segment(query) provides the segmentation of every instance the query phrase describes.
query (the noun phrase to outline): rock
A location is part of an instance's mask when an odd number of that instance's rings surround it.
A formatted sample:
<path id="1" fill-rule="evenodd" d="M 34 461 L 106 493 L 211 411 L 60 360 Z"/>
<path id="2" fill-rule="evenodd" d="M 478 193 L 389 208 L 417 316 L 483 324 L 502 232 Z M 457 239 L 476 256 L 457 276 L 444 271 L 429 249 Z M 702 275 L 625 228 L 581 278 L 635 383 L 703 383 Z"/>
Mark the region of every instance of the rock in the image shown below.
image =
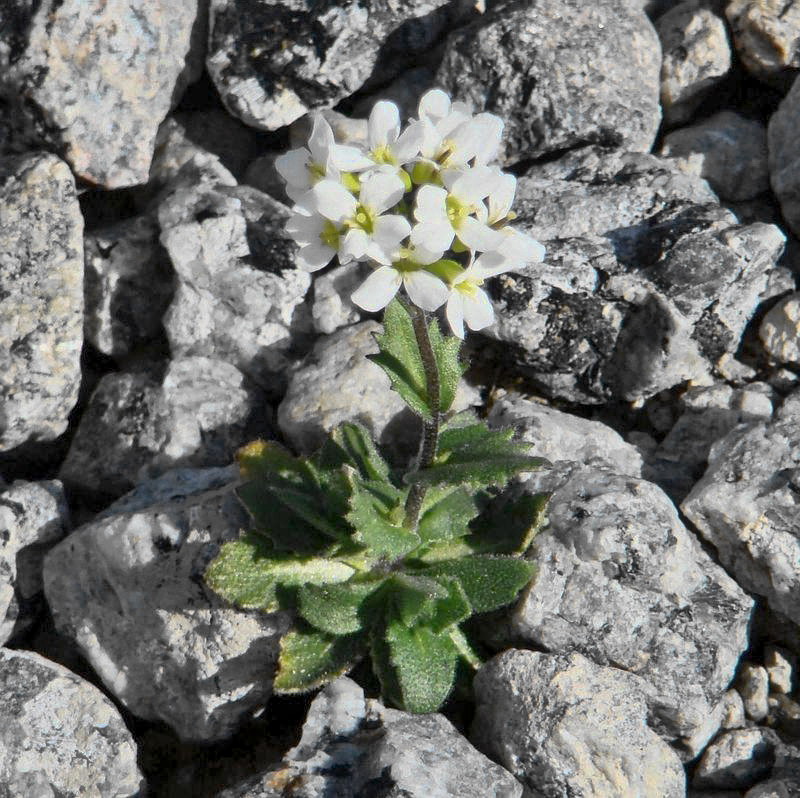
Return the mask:
<path id="1" fill-rule="evenodd" d="M 137 766 L 135 745 L 132 737 L 115 707 L 99 690 L 66 669 L 34 653 L 0 648 L 0 784 L 5 795 L 35 798 L 95 798 L 139 796 L 145 785 Z"/>
<path id="2" fill-rule="evenodd" d="M 381 3 L 370 0 L 309 6 L 296 0 L 239 3 L 235 0 L 212 0 L 207 68 L 227 109 L 247 124 L 263 130 L 274 130 L 289 124 L 313 108 L 332 106 L 362 88 L 367 81 L 382 83 L 423 56 L 442 35 L 474 13 L 470 3 L 444 0 L 416 0 L 398 5 Z"/>
<path id="3" fill-rule="evenodd" d="M 778 693 L 788 695 L 792 692 L 793 674 L 797 665 L 797 657 L 791 652 L 784 648 L 770 644 L 765 646 L 764 657 L 764 664 L 769 677 L 769 683 L 772 690 Z"/>
<path id="4" fill-rule="evenodd" d="M 800 532 L 798 528 L 797 499 L 798 465 L 800 458 L 800 442 L 797 437 L 797 415 L 785 420 L 755 423 L 735 429 L 711 448 L 708 470 L 681 505 L 683 512 L 707 541 L 715 546 L 721 563 L 745 589 L 765 597 L 771 607 L 783 613 L 796 623 L 800 621 Z"/>
<path id="5" fill-rule="evenodd" d="M 798 151 L 796 135 L 800 118 L 800 79 L 797 79 L 770 119 L 768 127 L 768 142 L 770 177 L 772 189 L 780 204 L 781 210 L 788 225 L 796 235 L 800 235 L 800 152 Z"/>
<path id="6" fill-rule="evenodd" d="M 177 185 L 162 202 L 158 210 L 162 241 L 176 271 L 177 289 L 164 321 L 173 356 L 199 355 L 227 361 L 261 384 L 272 395 L 279 395 L 283 390 L 295 334 L 311 328 L 302 303 L 310 282 L 310 275 L 294 267 L 295 244 L 282 229 L 290 211 L 283 205 L 253 188 L 187 182 L 194 168 L 189 161 L 175 179 Z"/>
<path id="7" fill-rule="evenodd" d="M 346 265 L 339 265 L 316 277 L 314 281 L 314 301 L 310 309 L 315 331 L 324 334 L 330 334 L 341 328 L 358 322 L 361 318 L 359 310 L 350 299 L 350 295 L 356 290 L 366 277 L 364 265 L 353 262 Z"/>
<path id="8" fill-rule="evenodd" d="M 324 688 L 311 704 L 300 742 L 287 753 L 281 765 L 263 775 L 220 794 L 219 798 L 279 798 L 290 794 L 297 798 L 317 798 L 322 795 L 337 798 L 374 795 L 399 796 L 410 798 L 449 798 L 456 795 L 466 798 L 520 798 L 523 789 L 509 773 L 474 749 L 441 714 L 415 715 L 384 708 L 378 701 L 364 699 L 363 689 L 344 676 Z"/>
<path id="9" fill-rule="evenodd" d="M 84 180 L 110 189 L 146 182 L 158 126 L 188 81 L 199 75 L 198 48 L 202 49 L 203 25 L 198 23 L 198 0 L 189 0 L 169 9 L 159 0 L 47 0 L 41 3 L 27 3 L 14 27 L 0 26 L 0 70 L 3 76 L 0 91 L 13 101 L 18 136 L 26 142 L 36 142 L 62 153 L 77 175 Z"/>
<path id="10" fill-rule="evenodd" d="M 599 664 L 629 670 L 649 686 L 647 700 L 651 721 L 665 739 L 685 742 L 706 727 L 707 719 L 731 682 L 740 656 L 746 647 L 752 600 L 710 558 L 679 520 L 675 507 L 658 487 L 641 479 L 610 473 L 604 469 L 562 464 L 557 468 L 540 472 L 526 480 L 527 490 L 553 492 L 548 509 L 549 526 L 535 538 L 531 554 L 538 564 L 538 577 L 513 608 L 481 628 L 495 647 L 517 642 L 556 653 L 577 651 Z"/>
<path id="11" fill-rule="evenodd" d="M 720 728 L 727 730 L 741 728 L 746 725 L 744 705 L 742 698 L 739 692 L 734 689 L 730 689 L 724 694 L 722 702 L 723 708 L 723 714 Z"/>
<path id="12" fill-rule="evenodd" d="M 172 298 L 173 278 L 168 259 L 158 241 L 158 226 L 150 216 L 143 215 L 87 233 L 84 240 L 85 276 L 85 299 L 84 336 L 98 351 L 116 358 L 124 357 L 137 347 L 156 338 L 163 331 L 162 317 Z"/>
<path id="13" fill-rule="evenodd" d="M 627 6 L 622 0 L 606 0 L 588 5 L 577 0 L 538 0 L 533 3 L 525 1 L 500 4 L 472 24 L 449 35 L 435 82 L 455 97 L 471 102 L 476 109 L 495 113 L 505 120 L 502 160 L 509 163 L 591 143 L 643 152 L 650 150 L 660 123 L 659 92 L 660 49 L 654 29 L 643 13 Z"/>
<path id="14" fill-rule="evenodd" d="M 800 735 L 800 704 L 783 694 L 779 693 L 769 697 L 770 710 L 767 719 L 767 724 L 786 735 L 791 739 L 796 741 Z"/>
<path id="15" fill-rule="evenodd" d="M 65 535 L 69 527 L 68 509 L 61 482 L 53 481 L 29 482 L 18 481 L 9 486 L 0 485 L 0 645 L 26 629 L 35 619 L 40 608 L 39 600 L 42 589 L 42 562 L 45 552 Z"/>
<path id="16" fill-rule="evenodd" d="M 661 100 L 665 123 L 671 126 L 687 121 L 707 94 L 724 79 L 731 67 L 731 53 L 724 21 L 710 9 L 701 6 L 694 0 L 687 0 L 672 7 L 657 19 L 655 27 L 660 39 L 663 56 L 661 68 Z"/>
<path id="17" fill-rule="evenodd" d="M 724 10 L 732 30 L 734 43 L 739 57 L 749 72 L 758 78 L 779 87 L 785 87 L 797 73 L 800 68 L 800 6 L 793 0 L 729 0 Z"/>
<path id="18" fill-rule="evenodd" d="M 770 774 L 775 760 L 775 749 L 778 737 L 773 731 L 762 728 L 738 729 L 722 733 L 706 750 L 696 768 L 692 783 L 697 788 L 738 789 L 746 789 Z"/>
<path id="19" fill-rule="evenodd" d="M 722 111 L 696 125 L 673 131 L 666 136 L 661 151 L 661 155 L 674 158 L 682 169 L 706 179 L 717 194 L 724 200 L 739 201 L 751 199 L 769 189 L 769 174 L 766 129 L 759 121 L 747 119 L 732 111 Z"/>
<path id="20" fill-rule="evenodd" d="M 138 510 L 108 516 L 79 528 L 46 556 L 44 572 L 45 590 L 57 631 L 74 641 L 110 692 L 137 717 L 168 723 L 183 740 L 208 741 L 225 739 L 255 711 L 262 709 L 271 694 L 272 672 L 277 659 L 279 639 L 289 626 L 285 615 L 239 611 L 223 602 L 204 585 L 202 574 L 222 543 L 236 538 L 250 523 L 230 484 L 224 488 L 182 496 Z"/>
<path id="21" fill-rule="evenodd" d="M 7 451 L 27 442 L 54 440 L 66 430 L 68 414 L 76 403 L 81 378 L 80 365 L 83 318 L 83 222 L 75 191 L 74 181 L 66 165 L 53 155 L 33 154 L 19 157 L 0 158 L 0 207 L 4 208 L 0 226 L 0 451 Z"/>
<path id="22" fill-rule="evenodd" d="M 759 330 L 759 334 L 764 347 L 771 358 L 778 363 L 800 364 L 800 293 L 794 293 L 781 300 L 764 316 Z"/>
<path id="23" fill-rule="evenodd" d="M 743 700 L 745 712 L 748 718 L 757 722 L 766 718 L 769 710 L 767 701 L 769 689 L 769 681 L 768 674 L 765 668 L 746 662 L 741 668 L 738 679 L 738 690 Z"/>
<path id="24" fill-rule="evenodd" d="M 269 435 L 271 414 L 264 395 L 233 366 L 222 361 L 199 357 L 173 359 L 161 381 L 142 373 L 111 373 L 102 378 L 89 401 L 60 472 L 61 478 L 72 488 L 90 492 L 101 498 L 115 498 L 135 487 L 137 483 L 176 467 L 228 465 L 239 447 L 255 437 Z"/>
<path id="25" fill-rule="evenodd" d="M 616 669 L 597 666 L 579 654 L 559 655 L 510 649 L 490 660 L 475 676 L 476 712 L 471 736 L 478 746 L 510 771 L 533 793 L 550 796 L 591 795 L 599 798 L 626 795 L 669 797 L 685 796 L 685 777 L 678 756 L 647 726 L 644 694 L 648 689 L 637 676 Z"/>
<path id="26" fill-rule="evenodd" d="M 588 465 L 606 465 L 618 473 L 636 476 L 641 476 L 642 459 L 637 449 L 624 441 L 618 433 L 604 424 L 557 410 L 539 402 L 525 399 L 517 395 L 509 394 L 495 401 L 488 417 L 489 425 L 495 427 L 514 427 L 517 437 L 535 445 L 535 454 L 553 462 L 568 460 Z"/>

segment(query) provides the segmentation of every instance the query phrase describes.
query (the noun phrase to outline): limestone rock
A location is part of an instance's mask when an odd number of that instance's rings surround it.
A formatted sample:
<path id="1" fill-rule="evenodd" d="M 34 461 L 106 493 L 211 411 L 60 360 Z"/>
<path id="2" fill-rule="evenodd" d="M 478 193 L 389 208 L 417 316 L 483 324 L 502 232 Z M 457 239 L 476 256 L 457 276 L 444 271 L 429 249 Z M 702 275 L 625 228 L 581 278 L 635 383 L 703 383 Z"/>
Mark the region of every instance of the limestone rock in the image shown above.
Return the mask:
<path id="1" fill-rule="evenodd" d="M 485 110 L 501 116 L 505 122 L 502 159 L 507 163 L 591 143 L 644 152 L 650 150 L 660 122 L 659 93 L 660 48 L 655 31 L 643 12 L 629 7 L 621 0 L 604 0 L 587 5 L 579 0 L 540 0 L 504 3 L 487 12 L 481 19 L 450 35 L 435 82 L 451 94 L 472 103 L 477 110 Z"/>
<path id="2" fill-rule="evenodd" d="M 135 744 L 116 708 L 99 690 L 66 669 L 34 653 L 0 648 L 0 787 L 3 795 L 43 798 L 133 798 L 142 794 L 144 783 L 137 766 Z"/>
<path id="3" fill-rule="evenodd" d="M 35 619 L 39 609 L 39 600 L 42 589 L 42 562 L 45 552 L 65 535 L 69 526 L 68 510 L 62 486 L 57 480 L 38 482 L 16 482 L 9 486 L 0 485 L 0 645 L 27 628 Z"/>
<path id="4" fill-rule="evenodd" d="M 765 668 L 746 662 L 742 667 L 738 679 L 738 691 L 742 697 L 745 711 L 748 718 L 757 722 L 765 719 L 769 710 L 768 703 L 769 677 Z"/>
<path id="5" fill-rule="evenodd" d="M 330 334 L 338 329 L 358 322 L 361 318 L 359 310 L 350 299 L 350 295 L 359 287 L 368 274 L 363 264 L 350 263 L 345 265 L 339 265 L 319 276 L 314 281 L 314 299 L 311 309 L 311 313 L 315 330 L 323 334 Z"/>
<path id="6" fill-rule="evenodd" d="M 666 136 L 661 151 L 662 155 L 675 158 L 682 169 L 703 177 L 723 200 L 739 201 L 751 199 L 769 189 L 769 174 L 766 130 L 760 122 L 747 119 L 732 111 L 722 111 L 696 125 L 673 131 Z"/>
<path id="7" fill-rule="evenodd" d="M 203 22 L 198 20 L 198 0 L 188 0 L 174 6 L 159 0 L 46 0 L 40 3 L 13 4 L 7 14 L 20 14 L 13 25 L 0 24 L 0 92 L 13 99 L 19 138 L 60 151 L 80 178 L 111 189 L 146 182 L 157 129 L 187 81 L 199 75 L 198 51 L 202 50 Z"/>
<path id="8" fill-rule="evenodd" d="M 72 487 L 95 494 L 100 498 L 115 498 L 132 489 L 139 482 L 179 466 L 219 466 L 229 464 L 238 448 L 257 436 L 268 436 L 270 411 L 263 393 L 230 364 L 201 356 L 173 359 L 161 381 L 142 373 L 111 373 L 102 378 L 89 401 L 60 472 L 61 478 Z"/>
<path id="9" fill-rule="evenodd" d="M 58 632 L 73 640 L 112 694 L 134 714 L 145 719 L 164 721 L 185 740 L 206 741 L 224 739 L 269 699 L 280 637 L 288 627 L 288 618 L 283 615 L 240 611 L 226 604 L 203 583 L 202 574 L 222 543 L 236 538 L 249 521 L 230 484 L 223 488 L 177 497 L 146 508 L 107 516 L 80 528 L 47 554 L 44 572 L 45 591 Z"/>
<path id="10" fill-rule="evenodd" d="M 645 687 L 637 676 L 612 668 L 598 666 L 579 654 L 557 655 L 510 649 L 485 664 L 475 677 L 476 712 L 471 736 L 478 746 L 506 767 L 535 795 L 559 796 L 586 795 L 609 798 L 625 795 L 659 798 L 684 798 L 685 777 L 677 754 L 646 725 Z"/>
<path id="11" fill-rule="evenodd" d="M 797 130 L 800 123 L 800 77 L 793 84 L 791 89 L 770 119 L 768 127 L 768 140 L 770 179 L 771 185 L 787 223 L 794 233 L 800 235 L 800 150 L 797 146 Z M 800 12 L 800 4 L 794 5 Z"/>
<path id="12" fill-rule="evenodd" d="M 704 97 L 726 76 L 731 66 L 731 53 L 724 21 L 710 9 L 702 7 L 694 0 L 687 0 L 672 7 L 657 19 L 655 26 L 659 36 L 663 53 L 661 72 L 661 99 L 665 122 L 670 125 L 677 125 L 688 120 Z"/>
<path id="13" fill-rule="evenodd" d="M 770 687 L 776 692 L 787 695 L 792 692 L 794 673 L 797 667 L 797 656 L 786 649 L 773 645 L 766 645 L 764 655 L 764 662 L 769 678 Z"/>
<path id="14" fill-rule="evenodd" d="M 0 206 L 3 210 L 0 226 L 0 451 L 7 451 L 27 442 L 53 440 L 66 431 L 68 415 L 78 398 L 83 318 L 83 222 L 75 191 L 74 180 L 65 163 L 50 154 L 0 158 Z"/>
<path id="15" fill-rule="evenodd" d="M 778 363 L 800 364 L 800 293 L 793 293 L 778 302 L 764 317 L 759 330 L 760 337 L 768 354 Z"/>
<path id="16" fill-rule="evenodd" d="M 739 729 L 725 732 L 707 748 L 696 769 L 693 779 L 693 785 L 699 788 L 746 789 L 770 774 L 775 758 L 777 735 L 772 730 L 761 728 Z"/>

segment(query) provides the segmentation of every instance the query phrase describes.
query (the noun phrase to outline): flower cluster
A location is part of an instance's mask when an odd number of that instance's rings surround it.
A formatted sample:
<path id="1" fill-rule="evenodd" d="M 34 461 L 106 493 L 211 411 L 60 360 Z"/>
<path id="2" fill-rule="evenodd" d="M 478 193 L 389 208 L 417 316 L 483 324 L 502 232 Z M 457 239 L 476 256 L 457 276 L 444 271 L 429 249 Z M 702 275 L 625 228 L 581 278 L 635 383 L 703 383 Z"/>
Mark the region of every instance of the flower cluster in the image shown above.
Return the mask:
<path id="1" fill-rule="evenodd" d="M 296 203 L 286 228 L 299 245 L 298 264 L 308 271 L 319 270 L 337 256 L 340 262 L 367 261 L 375 270 L 352 295 L 353 302 L 369 312 L 385 308 L 402 286 L 412 303 L 431 312 L 446 304 L 446 316 L 455 336 L 464 337 L 464 322 L 470 329 L 480 329 L 494 322 L 492 303 L 481 287 L 486 278 L 544 259 L 543 246 L 508 223 L 515 217 L 511 209 L 516 187 L 515 177 L 490 164 L 500 145 L 503 121 L 489 113 L 472 114 L 464 104 L 452 101 L 442 90 L 430 90 L 420 100 L 417 117 L 402 130 L 397 105 L 387 101 L 377 102 L 369 117 L 366 145 L 356 147 L 335 142 L 332 128 L 320 114 L 315 115 L 308 146 L 292 150 L 276 159 L 276 168 L 286 182 L 287 195 Z"/>

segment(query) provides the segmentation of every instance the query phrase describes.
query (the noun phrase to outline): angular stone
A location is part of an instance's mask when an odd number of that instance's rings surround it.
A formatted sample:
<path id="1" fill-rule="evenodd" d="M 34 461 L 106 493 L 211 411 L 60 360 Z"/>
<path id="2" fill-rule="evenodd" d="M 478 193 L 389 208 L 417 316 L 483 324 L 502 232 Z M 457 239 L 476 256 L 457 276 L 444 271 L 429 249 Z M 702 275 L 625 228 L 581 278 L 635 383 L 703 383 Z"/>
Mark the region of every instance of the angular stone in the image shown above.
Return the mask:
<path id="1" fill-rule="evenodd" d="M 198 21 L 198 0 L 188 0 L 172 7 L 159 0 L 47 0 L 41 3 L 28 3 L 21 13 L 17 2 L 8 14 L 20 14 L 12 26 L 0 25 L 0 71 L 3 75 L 1 92 L 15 101 L 15 123 L 23 140 L 38 142 L 63 153 L 77 175 L 87 181 L 112 189 L 146 182 L 158 126 L 188 81 L 198 75 L 204 25 Z"/>
<path id="2" fill-rule="evenodd" d="M 768 674 L 770 686 L 777 693 L 788 695 L 792 692 L 793 676 L 797 666 L 797 656 L 786 649 L 771 644 L 764 647 L 764 664 Z"/>
<path id="3" fill-rule="evenodd" d="M 156 338 L 162 331 L 162 317 L 170 302 L 173 291 L 173 277 L 168 258 L 158 243 L 158 224 L 149 216 L 143 215 L 87 233 L 84 241 L 86 305 L 84 323 L 84 338 L 101 352 L 116 358 L 124 357 L 137 347 Z"/>
<path id="4" fill-rule="evenodd" d="M 592 143 L 644 152 L 650 150 L 660 123 L 659 92 L 660 49 L 654 29 L 643 13 L 628 6 L 621 0 L 601 0 L 588 5 L 578 0 L 541 0 L 501 4 L 467 27 L 452 34 L 447 41 L 444 57 L 435 82 L 453 95 L 473 103 L 476 109 L 498 114 L 506 122 L 501 157 L 506 163 Z"/>
<path id="5" fill-rule="evenodd" d="M 647 702 L 652 724 L 670 741 L 691 738 L 700 730 L 732 680 L 739 657 L 746 647 L 752 600 L 710 558 L 680 522 L 675 507 L 658 487 L 641 479 L 563 463 L 559 468 L 537 474 L 525 481 L 530 490 L 553 492 L 548 510 L 549 525 L 534 541 L 532 555 L 538 565 L 538 576 L 515 607 L 482 628 L 495 646 L 520 641 L 556 653 L 578 651 L 601 665 L 611 665 L 635 673 L 649 688 Z"/>
<path id="6" fill-rule="evenodd" d="M 656 20 L 655 27 L 660 39 L 663 55 L 661 70 L 661 100 L 665 123 L 675 125 L 687 121 L 706 95 L 725 78 L 731 67 L 731 53 L 724 21 L 709 8 L 700 7 L 696 0 L 687 0 L 672 7 Z"/>
<path id="7" fill-rule="evenodd" d="M 771 607 L 786 615 L 796 623 L 800 622 L 800 524 L 798 491 L 800 468 L 800 441 L 797 436 L 798 418 L 795 412 L 784 419 L 768 423 L 757 423 L 737 428 L 712 447 L 707 471 L 681 505 L 683 512 L 707 541 L 715 546 L 721 563 L 745 589 L 765 597 Z"/>
<path id="8" fill-rule="evenodd" d="M 170 256 L 177 278 L 177 289 L 164 321 L 173 356 L 199 355 L 227 361 L 264 386 L 270 393 L 279 394 L 284 385 L 294 334 L 311 328 L 303 300 L 310 283 L 310 275 L 294 267 L 295 244 L 282 229 L 290 211 L 282 204 L 253 188 L 219 185 L 211 181 L 198 184 L 186 181 L 194 168 L 190 161 L 181 168 L 189 172 L 176 175 L 175 186 L 161 203 L 158 212 L 162 242 Z"/>
<path id="9" fill-rule="evenodd" d="M 331 107 L 360 89 L 369 80 L 383 83 L 426 53 L 445 32 L 475 13 L 470 3 L 444 0 L 416 0 L 396 5 L 367 0 L 309 5 L 299 0 L 266 0 L 259 2 L 232 0 L 212 0 L 207 68 L 227 109 L 249 125 L 265 130 L 274 130 L 289 124 L 312 108 Z"/>
<path id="10" fill-rule="evenodd" d="M 757 722 L 766 719 L 769 709 L 768 703 L 769 683 L 769 677 L 765 668 L 746 662 L 741 668 L 738 679 L 738 690 L 742 698 L 746 715 L 749 719 Z"/>
<path id="11" fill-rule="evenodd" d="M 69 524 L 68 508 L 61 483 L 54 480 L 39 482 L 16 482 L 9 486 L 0 485 L 0 644 L 26 629 L 36 618 L 40 605 L 39 599 L 42 589 L 42 563 L 45 552 L 68 532 Z"/>
<path id="12" fill-rule="evenodd" d="M 768 354 L 778 363 L 800 364 L 800 293 L 795 293 L 781 300 L 764 316 L 758 333 Z"/>
<path id="13" fill-rule="evenodd" d="M 761 728 L 731 730 L 723 733 L 707 748 L 696 768 L 692 783 L 696 788 L 746 789 L 770 774 L 775 760 L 775 750 L 778 739 L 776 734 L 772 730 Z"/>
<path id="14" fill-rule="evenodd" d="M 95 687 L 64 668 L 34 653 L 0 648 L 0 790 L 4 796 L 28 796 L 32 798 L 107 798 L 135 798 L 146 787 L 137 766 L 135 742 L 114 705 Z"/>
<path id="15" fill-rule="evenodd" d="M 768 127 L 768 142 L 770 177 L 772 189 L 780 204 L 781 210 L 789 226 L 795 234 L 800 235 L 800 150 L 797 146 L 796 134 L 800 120 L 800 77 L 794 81 L 791 89 L 781 102 L 777 109 L 770 119 Z M 800 4 L 795 7 L 800 11 Z"/>
<path id="16" fill-rule="evenodd" d="M 0 159 L 0 206 L 3 210 L 0 226 L 0 451 L 7 451 L 27 442 L 53 440 L 66 431 L 68 415 L 79 396 L 83 316 L 83 221 L 76 196 L 74 180 L 66 164 L 52 155 L 35 154 Z"/>
<path id="17" fill-rule="evenodd" d="M 311 309 L 311 313 L 315 331 L 324 334 L 331 334 L 336 330 L 359 321 L 361 317 L 358 307 L 350 300 L 350 296 L 361 284 L 368 274 L 364 264 L 351 263 L 337 266 L 314 279 L 314 299 Z"/>
<path id="18" fill-rule="evenodd" d="M 509 394 L 494 401 L 488 419 L 491 427 L 514 427 L 517 438 L 535 444 L 535 454 L 554 462 L 567 460 L 588 465 L 605 465 L 619 473 L 634 476 L 641 476 L 642 459 L 636 447 L 624 441 L 618 433 L 601 422 L 586 419 L 513 394 Z"/>
<path id="19" fill-rule="evenodd" d="M 511 649 L 495 657 L 480 669 L 474 680 L 476 708 L 472 737 L 478 746 L 503 765 L 535 795 L 561 796 L 586 795 L 609 798 L 625 795 L 659 798 L 684 798 L 686 778 L 676 753 L 647 726 L 645 697 L 648 687 L 637 676 L 612 668 L 598 666 L 579 654 L 557 655 Z"/>
<path id="20" fill-rule="evenodd" d="M 173 359 L 161 381 L 142 373 L 111 373 L 101 379 L 82 417 L 60 472 L 61 478 L 73 488 L 87 491 L 101 498 L 115 498 L 133 488 L 138 482 L 179 466 L 212 466 L 229 464 L 238 448 L 256 436 L 269 436 L 271 411 L 262 392 L 254 386 L 233 366 L 222 361 L 199 357 Z"/>
<path id="21" fill-rule="evenodd" d="M 522 788 L 509 773 L 473 748 L 441 714 L 415 715 L 386 708 L 374 700 L 365 700 L 363 690 L 350 679 L 343 677 L 330 684 L 317 695 L 310 707 L 300 742 L 287 753 L 281 765 L 263 775 L 221 793 L 219 798 L 282 798 L 290 790 L 293 798 L 351 798 L 355 796 L 402 796 L 409 798 L 521 798 Z"/>
<path id="22" fill-rule="evenodd" d="M 769 189 L 769 173 L 766 129 L 760 122 L 746 118 L 732 111 L 722 111 L 696 125 L 673 131 L 666 136 L 661 151 L 661 155 L 674 158 L 682 169 L 706 179 L 717 194 L 723 199 L 733 201 L 749 200 Z"/>
<path id="23" fill-rule="evenodd" d="M 110 692 L 134 714 L 145 719 L 164 721 L 185 740 L 208 741 L 226 738 L 255 711 L 262 709 L 270 695 L 280 636 L 287 630 L 289 619 L 284 615 L 240 611 L 223 602 L 203 582 L 203 573 L 222 543 L 236 538 L 250 523 L 230 484 L 223 488 L 173 498 L 143 509 L 111 515 L 79 528 L 46 556 L 44 574 L 45 590 L 57 630 L 75 642 Z"/>

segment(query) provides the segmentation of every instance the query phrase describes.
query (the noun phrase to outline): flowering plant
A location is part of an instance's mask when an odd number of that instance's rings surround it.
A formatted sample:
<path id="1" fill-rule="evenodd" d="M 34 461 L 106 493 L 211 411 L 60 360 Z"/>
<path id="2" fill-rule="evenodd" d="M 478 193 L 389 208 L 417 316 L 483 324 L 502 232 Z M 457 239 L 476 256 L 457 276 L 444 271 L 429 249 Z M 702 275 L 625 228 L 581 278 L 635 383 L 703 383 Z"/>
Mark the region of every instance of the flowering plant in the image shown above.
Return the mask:
<path id="1" fill-rule="evenodd" d="M 422 421 L 421 450 L 406 472 L 393 472 L 364 428 L 348 423 L 334 431 L 322 449 L 311 457 L 294 457 L 277 443 L 255 442 L 238 453 L 244 483 L 239 493 L 252 515 L 255 528 L 242 539 L 225 545 L 205 575 L 212 588 L 241 607 L 292 611 L 296 622 L 282 640 L 274 691 L 305 692 L 338 677 L 368 654 L 386 700 L 413 712 L 436 711 L 450 693 L 461 663 L 475 669 L 480 663 L 461 626 L 470 616 L 509 604 L 533 578 L 534 564 L 523 557 L 544 518 L 545 496 L 500 491 L 514 475 L 543 465 L 509 430 L 492 430 L 469 414 L 450 413 L 464 368 L 458 353 L 465 326 L 479 330 L 495 320 L 491 303 L 482 286 L 487 278 L 543 259 L 544 247 L 510 224 L 516 179 L 490 163 L 500 144 L 503 122 L 489 113 L 474 115 L 439 90 L 423 95 L 417 118 L 401 131 L 398 108 L 391 102 L 377 102 L 369 118 L 366 146 L 339 144 L 321 114 L 314 117 L 309 143 L 278 158 L 276 165 L 295 204 L 287 228 L 299 245 L 298 266 L 312 272 L 324 267 L 336 256 L 340 262 L 366 261 L 374 270 L 352 296 L 354 303 L 371 313 L 385 308 L 383 333 L 377 337 L 379 352 L 371 358 L 388 374 L 393 387 Z M 442 307 L 452 335 L 444 335 L 432 313 Z"/>

